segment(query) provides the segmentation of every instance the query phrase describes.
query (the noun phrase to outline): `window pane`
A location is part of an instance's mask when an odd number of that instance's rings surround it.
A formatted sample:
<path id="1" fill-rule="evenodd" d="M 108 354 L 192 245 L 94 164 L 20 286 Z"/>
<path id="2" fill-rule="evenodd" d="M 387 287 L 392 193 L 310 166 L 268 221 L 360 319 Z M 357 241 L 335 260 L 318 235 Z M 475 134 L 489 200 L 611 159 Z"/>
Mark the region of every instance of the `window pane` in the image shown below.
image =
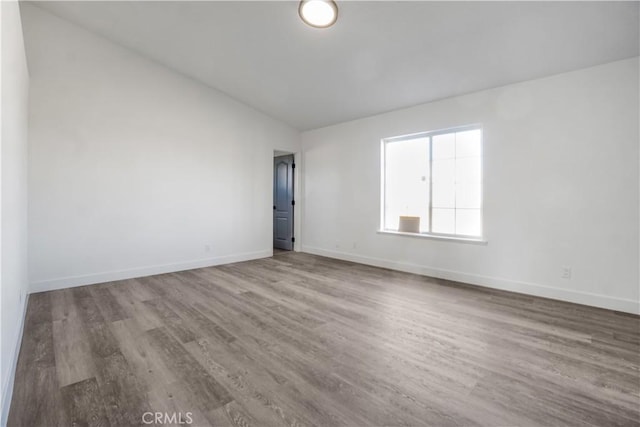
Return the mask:
<path id="1" fill-rule="evenodd" d="M 455 234 L 455 209 L 439 209 L 433 208 L 433 232 L 438 233 Z"/>
<path id="2" fill-rule="evenodd" d="M 455 159 L 440 159 L 433 161 L 433 172 L 432 176 L 433 182 L 432 188 L 433 194 L 433 207 L 446 208 L 451 208 L 455 207 Z"/>
<path id="3" fill-rule="evenodd" d="M 432 150 L 433 159 L 451 159 L 455 157 L 455 133 L 448 134 L 438 135 L 432 138 L 433 142 L 433 152 Z"/>
<path id="4" fill-rule="evenodd" d="M 478 185 L 472 184 L 457 184 L 455 190 L 456 208 L 481 208 L 481 200 L 480 189 Z"/>
<path id="5" fill-rule="evenodd" d="M 481 167 L 481 157 L 467 157 L 463 158 L 456 159 L 456 163 L 455 178 L 456 182 L 461 183 L 480 183 L 481 173 L 480 171 Z"/>
<path id="6" fill-rule="evenodd" d="M 456 133 L 456 157 L 460 158 L 463 157 L 481 157 L 481 133 L 479 129 L 466 131 Z"/>
<path id="7" fill-rule="evenodd" d="M 467 157 L 460 159 L 456 159 L 456 173 L 455 208 L 481 208 L 481 158 L 477 157 Z"/>
<path id="8" fill-rule="evenodd" d="M 429 187 L 428 183 L 429 169 L 429 138 L 417 138 L 413 139 L 386 143 L 385 148 L 385 198 L 384 229 L 398 230 L 399 224 L 399 216 L 420 216 L 420 231 L 428 232 L 429 220 L 428 214 L 429 198 Z"/>
<path id="9" fill-rule="evenodd" d="M 480 209 L 456 209 L 455 228 L 455 233 L 460 235 L 477 236 L 481 236 L 482 232 L 481 227 L 481 214 Z M 434 217 L 435 219 L 435 212 Z"/>

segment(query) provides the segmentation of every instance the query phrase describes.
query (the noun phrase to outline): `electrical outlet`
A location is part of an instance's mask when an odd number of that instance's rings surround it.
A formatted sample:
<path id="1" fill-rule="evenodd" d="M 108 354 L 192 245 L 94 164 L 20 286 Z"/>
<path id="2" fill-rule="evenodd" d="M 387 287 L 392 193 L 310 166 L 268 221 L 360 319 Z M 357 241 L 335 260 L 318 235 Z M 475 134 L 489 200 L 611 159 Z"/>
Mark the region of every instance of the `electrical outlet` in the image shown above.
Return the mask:
<path id="1" fill-rule="evenodd" d="M 571 279 L 572 273 L 572 267 L 570 266 L 562 266 L 561 268 L 561 272 L 560 277 L 564 279 Z"/>
<path id="2" fill-rule="evenodd" d="M 210 245 L 204 245 L 204 252 L 210 252 L 211 248 Z"/>

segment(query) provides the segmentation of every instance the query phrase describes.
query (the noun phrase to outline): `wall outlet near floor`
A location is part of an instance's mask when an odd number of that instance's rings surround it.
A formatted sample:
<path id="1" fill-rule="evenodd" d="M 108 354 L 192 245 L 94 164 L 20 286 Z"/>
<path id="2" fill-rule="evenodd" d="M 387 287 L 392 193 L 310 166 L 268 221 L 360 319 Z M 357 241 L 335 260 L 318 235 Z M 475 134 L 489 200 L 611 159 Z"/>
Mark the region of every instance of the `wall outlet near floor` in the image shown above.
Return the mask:
<path id="1" fill-rule="evenodd" d="M 211 248 L 210 245 L 204 245 L 204 252 L 210 252 Z"/>
<path id="2" fill-rule="evenodd" d="M 572 267 L 570 266 L 562 266 L 561 268 L 561 272 L 560 277 L 564 279 L 571 279 L 572 273 Z"/>

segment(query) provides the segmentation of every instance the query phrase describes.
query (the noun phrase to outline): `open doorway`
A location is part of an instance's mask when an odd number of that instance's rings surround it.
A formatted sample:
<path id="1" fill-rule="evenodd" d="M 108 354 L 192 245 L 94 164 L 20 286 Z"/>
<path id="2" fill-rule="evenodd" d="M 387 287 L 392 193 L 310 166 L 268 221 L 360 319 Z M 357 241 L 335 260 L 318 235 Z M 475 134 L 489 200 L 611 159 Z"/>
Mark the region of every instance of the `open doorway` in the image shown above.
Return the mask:
<path id="1" fill-rule="evenodd" d="M 295 186 L 294 180 L 295 174 L 295 160 L 293 154 L 285 154 L 276 152 L 274 157 L 273 180 L 273 243 L 274 253 L 279 250 L 284 251 L 293 251 L 295 239 L 294 232 L 294 222 L 295 200 L 294 194 Z"/>

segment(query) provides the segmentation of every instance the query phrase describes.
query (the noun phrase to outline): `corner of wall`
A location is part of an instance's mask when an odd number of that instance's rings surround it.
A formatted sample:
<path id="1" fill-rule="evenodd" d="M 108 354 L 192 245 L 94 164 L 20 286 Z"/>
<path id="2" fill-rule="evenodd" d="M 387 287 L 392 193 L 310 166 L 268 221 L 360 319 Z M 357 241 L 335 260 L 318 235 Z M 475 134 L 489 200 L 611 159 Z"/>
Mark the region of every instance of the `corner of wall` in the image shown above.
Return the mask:
<path id="1" fill-rule="evenodd" d="M 0 392 L 0 426 L 6 426 L 10 408 L 18 357 L 20 350 L 28 297 L 27 248 L 27 178 L 28 156 L 28 98 L 30 80 L 24 40 L 20 1 L 0 1 L 0 12 L 2 19 L 0 38 L 2 45 L 1 69 L 2 105 L 0 155 L 2 159 L 0 199 L 0 215 L 2 219 L 0 227 L 0 259 L 1 267 L 0 284 L 2 296 L 1 307 L 3 328 L 0 337 L 2 350 L 0 367 L 1 371 Z"/>

